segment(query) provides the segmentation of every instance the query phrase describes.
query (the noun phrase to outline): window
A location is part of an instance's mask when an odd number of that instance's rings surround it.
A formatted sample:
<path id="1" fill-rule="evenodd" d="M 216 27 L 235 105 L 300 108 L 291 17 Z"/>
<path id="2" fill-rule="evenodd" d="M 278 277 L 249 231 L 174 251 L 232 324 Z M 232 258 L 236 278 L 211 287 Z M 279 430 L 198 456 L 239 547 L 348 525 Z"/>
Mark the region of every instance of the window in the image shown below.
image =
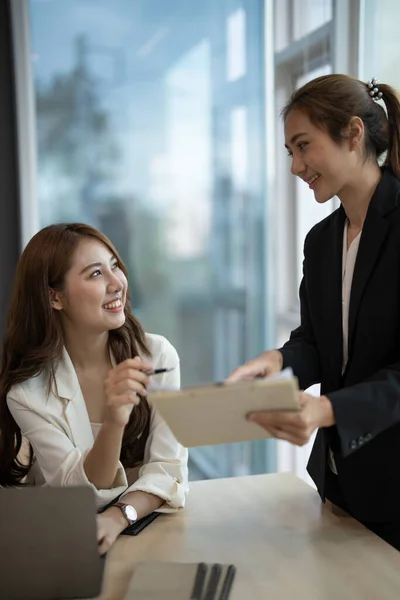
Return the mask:
<path id="1" fill-rule="evenodd" d="M 372 72 L 364 75 L 368 79 L 375 75 L 382 60 L 381 51 L 383 46 L 376 47 L 377 40 L 389 39 L 394 40 L 396 20 L 389 8 L 395 5 L 388 0 L 382 3 L 377 0 L 353 0 L 349 3 L 338 0 L 274 0 L 275 21 L 275 102 L 278 112 L 285 103 L 293 90 L 313 78 L 326 73 L 339 72 L 357 76 L 359 31 L 361 25 L 364 52 L 360 56 Z M 277 231 L 275 247 L 276 319 L 276 343 L 278 347 L 287 340 L 291 330 L 299 324 L 298 286 L 301 276 L 304 238 L 313 225 L 338 207 L 338 200 L 334 199 L 322 206 L 317 205 L 308 189 L 290 175 L 287 158 L 284 149 L 283 128 L 281 123 L 276 132 L 276 173 L 274 190 L 271 196 L 276 199 L 274 227 Z M 311 483 L 306 471 L 306 466 L 312 442 L 300 449 L 279 441 L 276 448 L 278 471 L 289 470 Z M 391 34 L 386 38 L 387 30 L 377 24 L 377 10 L 383 3 L 387 12 L 387 20 L 391 20 Z M 389 50 L 387 56 L 394 56 Z"/>
<path id="2" fill-rule="evenodd" d="M 32 45 L 36 104 L 39 214 L 41 226 L 58 221 L 87 221 L 102 230 L 113 240 L 128 266 L 134 311 L 147 330 L 165 335 L 177 348 L 181 359 L 183 386 L 222 380 L 231 369 L 264 349 L 267 330 L 265 235 L 263 56 L 263 0 L 241 0 L 189 2 L 181 0 L 30 0 Z M 273 442 L 192 450 L 192 477 L 211 477 L 275 470 Z"/>
<path id="3" fill-rule="evenodd" d="M 294 0 L 292 8 L 293 10 L 293 39 L 298 40 L 316 30 L 325 24 L 330 22 L 332 18 L 332 0 L 302 0 L 301 2 Z"/>
<path id="4" fill-rule="evenodd" d="M 331 0 L 309 0 L 305 2 L 298 0 L 275 0 L 275 93 L 276 115 L 279 121 L 276 131 L 276 176 L 273 196 L 276 200 L 275 215 L 275 229 L 279 232 L 275 236 L 276 260 L 275 264 L 276 306 L 276 335 L 275 346 L 279 347 L 288 340 L 291 330 L 298 326 L 300 319 L 298 290 L 302 275 L 303 249 L 305 237 L 314 224 L 321 220 L 336 208 L 337 203 L 333 200 L 323 205 L 318 205 L 314 199 L 314 195 L 303 182 L 291 175 L 290 165 L 284 145 L 283 124 L 278 115 L 293 91 L 315 77 L 332 72 L 333 52 L 332 4 Z M 313 438 L 305 447 L 297 448 L 285 442 L 277 442 L 277 470 L 282 471 L 289 470 L 313 484 L 305 469 L 313 442 Z M 310 391 L 318 394 L 318 388 Z"/>
<path id="5" fill-rule="evenodd" d="M 291 175 L 290 166 L 284 146 L 283 126 L 279 113 L 293 91 L 314 77 L 332 72 L 332 29 L 329 22 L 332 14 L 331 0 L 301 2 L 297 0 L 287 0 L 281 3 L 276 0 L 274 4 L 276 37 L 275 50 L 275 100 L 279 122 L 276 134 L 276 180 L 274 196 L 277 200 L 276 217 L 279 232 L 276 238 L 277 272 L 282 275 L 276 278 L 277 291 L 276 296 L 276 346 L 278 347 L 287 340 L 291 330 L 299 324 L 299 312 L 298 289 L 302 274 L 303 248 L 305 236 L 314 224 L 322 219 L 335 208 L 334 200 L 322 206 L 315 203 L 313 195 L 301 181 Z M 300 22 L 307 24 L 300 37 Z M 299 21 L 300 10 L 303 17 Z"/>
<path id="6" fill-rule="evenodd" d="M 332 19 L 333 7 L 333 0 L 274 0 L 275 28 L 275 51 L 279 52 L 287 48 L 295 42 L 314 33 L 325 26 L 329 26 Z M 304 46 L 309 46 L 309 38 Z"/>
<path id="7" fill-rule="evenodd" d="M 400 14 L 400 6 L 393 0 L 363 0 L 361 18 L 360 71 L 359 75 L 362 80 L 367 81 L 375 77 L 399 90 L 400 86 L 400 74 L 398 68 L 398 62 L 400 54 L 400 48 L 398 40 L 398 18 Z"/>
<path id="8" fill-rule="evenodd" d="M 227 24 L 227 77 L 228 81 L 233 81 L 240 78 L 245 75 L 246 69 L 246 14 L 244 8 L 240 8 L 228 17 Z"/>

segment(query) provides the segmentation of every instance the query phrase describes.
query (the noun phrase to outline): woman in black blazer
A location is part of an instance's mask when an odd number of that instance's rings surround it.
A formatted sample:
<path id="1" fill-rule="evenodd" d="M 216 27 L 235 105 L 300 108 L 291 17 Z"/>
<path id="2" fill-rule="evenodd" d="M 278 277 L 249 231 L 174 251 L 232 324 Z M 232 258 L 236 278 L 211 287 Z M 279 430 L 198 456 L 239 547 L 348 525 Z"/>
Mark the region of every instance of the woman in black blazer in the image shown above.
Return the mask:
<path id="1" fill-rule="evenodd" d="M 337 194 L 341 202 L 340 208 L 315 226 L 307 235 L 304 248 L 303 278 L 300 287 L 301 323 L 281 349 L 266 352 L 232 372 L 227 381 L 232 382 L 251 377 L 268 376 L 288 366 L 292 367 L 302 390 L 320 381 L 322 395 L 317 398 L 300 391 L 301 410 L 297 413 L 255 413 L 247 417 L 267 429 L 274 437 L 302 446 L 307 442 L 314 430 L 319 428 L 308 465 L 308 470 L 323 500 L 327 498 L 348 512 L 395 547 L 400 550 L 400 180 L 400 106 L 397 94 L 391 87 L 373 80 L 367 84 L 344 75 L 328 75 L 311 81 L 294 93 L 283 112 L 286 144 L 292 162 L 291 171 L 313 189 L 316 201 L 322 204 Z M 386 155 L 382 168 L 377 163 L 385 151 Z"/>

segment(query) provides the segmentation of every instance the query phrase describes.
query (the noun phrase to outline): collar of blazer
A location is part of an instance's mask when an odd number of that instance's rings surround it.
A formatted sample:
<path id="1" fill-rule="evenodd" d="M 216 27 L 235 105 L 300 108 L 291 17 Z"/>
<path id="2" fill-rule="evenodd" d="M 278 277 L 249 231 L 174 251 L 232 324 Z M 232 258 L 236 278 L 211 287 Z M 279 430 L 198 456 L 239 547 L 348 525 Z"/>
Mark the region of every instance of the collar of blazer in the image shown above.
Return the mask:
<path id="1" fill-rule="evenodd" d="M 72 400 L 79 392 L 81 395 L 81 390 L 78 378 L 72 361 L 65 347 L 64 347 L 61 359 L 58 362 L 55 368 L 55 378 L 56 388 L 53 392 L 62 399 L 69 401 Z M 116 361 L 110 349 L 110 358 L 112 366 L 116 367 Z"/>
<path id="2" fill-rule="evenodd" d="M 331 372 L 336 374 L 337 382 L 341 380 L 343 342 L 342 337 L 342 267 L 343 233 L 346 216 L 344 209 L 341 205 L 338 210 L 325 220 L 316 226 L 314 239 L 318 244 L 308 251 L 309 260 L 320 264 L 318 288 L 325 290 L 323 311 L 330 315 L 329 322 L 326 327 L 325 340 L 330 349 Z M 400 182 L 395 176 L 390 168 L 386 167 L 382 171 L 383 175 L 371 199 L 364 225 L 357 256 L 353 277 L 349 312 L 348 341 L 349 364 L 350 364 L 354 337 L 359 307 L 368 281 L 375 267 L 385 240 L 390 230 L 390 214 L 400 206 Z"/>
<path id="3" fill-rule="evenodd" d="M 390 166 L 382 168 L 382 177 L 378 184 L 370 201 L 364 225 L 363 232 L 368 221 L 375 216 L 379 215 L 385 217 L 400 206 L 400 182 L 395 176 Z M 341 237 L 343 232 L 344 223 L 346 219 L 346 214 L 341 204 L 337 212 L 337 219 L 333 222 L 334 226 L 339 227 Z M 342 244 L 342 237 L 339 242 Z"/>
<path id="4" fill-rule="evenodd" d="M 356 261 L 352 282 L 349 313 L 348 336 L 348 346 L 349 358 L 351 355 L 358 310 L 367 284 L 377 262 L 391 227 L 389 215 L 400 206 L 400 182 L 395 176 L 390 167 L 382 168 L 383 175 L 371 199 L 364 224 Z"/>
<path id="5" fill-rule="evenodd" d="M 54 394 L 64 400 L 70 401 L 74 399 L 77 394 L 81 392 L 78 378 L 71 359 L 65 347 L 64 346 L 62 356 L 57 363 L 54 371 L 55 381 L 55 385 Z"/>
<path id="6" fill-rule="evenodd" d="M 53 392 L 57 397 L 67 402 L 64 413 L 70 428 L 74 443 L 78 447 L 82 449 L 90 448 L 93 444 L 94 440 L 89 417 L 84 399 L 73 363 L 65 347 L 64 346 L 62 356 L 57 365 L 54 372 L 56 389 Z M 114 367 L 116 363 L 113 356 L 110 351 L 111 362 Z"/>
<path id="7" fill-rule="evenodd" d="M 400 206 L 400 182 L 396 177 L 390 167 L 384 167 L 382 170 L 382 177 L 378 184 L 370 202 L 369 210 L 377 211 L 384 217 Z"/>

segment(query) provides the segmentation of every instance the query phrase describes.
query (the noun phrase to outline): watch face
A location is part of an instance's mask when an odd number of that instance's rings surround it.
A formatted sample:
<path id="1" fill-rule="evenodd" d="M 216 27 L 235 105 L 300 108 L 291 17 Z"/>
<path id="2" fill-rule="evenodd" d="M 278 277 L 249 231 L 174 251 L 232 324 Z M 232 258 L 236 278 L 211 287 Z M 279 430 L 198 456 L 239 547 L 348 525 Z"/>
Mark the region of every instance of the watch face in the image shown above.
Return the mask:
<path id="1" fill-rule="evenodd" d="M 131 506 L 130 505 L 126 505 L 125 507 L 125 511 L 127 518 L 133 521 L 137 520 L 137 513 L 135 509 Z"/>

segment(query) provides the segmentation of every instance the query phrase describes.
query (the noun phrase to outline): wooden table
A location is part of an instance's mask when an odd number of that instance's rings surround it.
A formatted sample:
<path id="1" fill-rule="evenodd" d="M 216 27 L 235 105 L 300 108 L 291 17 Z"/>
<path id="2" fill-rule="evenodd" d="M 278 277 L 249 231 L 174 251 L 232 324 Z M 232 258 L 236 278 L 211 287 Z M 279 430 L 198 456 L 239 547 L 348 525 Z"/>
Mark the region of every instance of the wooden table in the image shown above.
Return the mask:
<path id="1" fill-rule="evenodd" d="M 122 600 L 127 590 L 135 563 L 141 560 L 183 562 L 234 563 L 237 567 L 237 574 L 230 600 L 268 600 L 273 599 L 314 600 L 397 600 L 400 596 L 400 553 L 348 516 L 338 516 L 333 513 L 331 505 L 323 505 L 316 491 L 299 479 L 289 474 L 273 474 L 227 479 L 192 482 L 186 510 L 179 514 L 161 516 L 137 537 L 121 536 L 108 555 L 102 600 Z"/>

